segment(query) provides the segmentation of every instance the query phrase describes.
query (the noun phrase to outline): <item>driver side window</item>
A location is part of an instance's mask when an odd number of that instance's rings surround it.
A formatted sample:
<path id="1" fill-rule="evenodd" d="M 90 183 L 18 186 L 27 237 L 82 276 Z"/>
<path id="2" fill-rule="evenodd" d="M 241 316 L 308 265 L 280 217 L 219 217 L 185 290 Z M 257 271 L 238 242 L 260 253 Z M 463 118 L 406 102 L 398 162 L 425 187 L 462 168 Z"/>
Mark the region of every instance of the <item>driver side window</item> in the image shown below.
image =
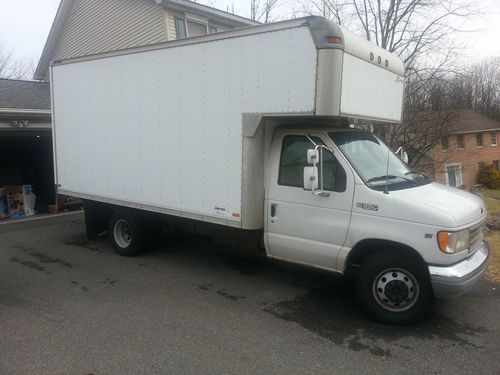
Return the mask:
<path id="1" fill-rule="evenodd" d="M 280 185 L 303 188 L 303 173 L 304 167 L 308 166 L 307 161 L 307 150 L 314 148 L 314 144 L 306 137 L 301 135 L 290 135 L 284 137 L 282 145 L 278 183 Z M 328 151 L 323 151 L 323 171 L 319 170 L 319 174 L 324 173 L 323 188 L 328 191 L 343 192 L 346 188 L 346 174 L 344 170 L 333 154 Z M 318 144 L 324 144 L 318 137 L 310 137 Z"/>

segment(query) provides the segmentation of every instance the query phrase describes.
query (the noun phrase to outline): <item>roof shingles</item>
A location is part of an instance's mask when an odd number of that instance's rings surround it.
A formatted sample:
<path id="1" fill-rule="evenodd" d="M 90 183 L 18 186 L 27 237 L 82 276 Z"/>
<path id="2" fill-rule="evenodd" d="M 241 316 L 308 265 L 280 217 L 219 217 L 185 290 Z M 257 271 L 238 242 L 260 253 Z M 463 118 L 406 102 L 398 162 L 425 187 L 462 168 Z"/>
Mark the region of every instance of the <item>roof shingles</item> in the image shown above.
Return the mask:
<path id="1" fill-rule="evenodd" d="M 477 132 L 500 129 L 500 122 L 496 120 L 490 118 L 480 113 L 470 110 L 464 110 L 457 112 L 456 119 L 452 122 L 450 130 L 451 133 L 464 133 Z"/>
<path id="2" fill-rule="evenodd" d="M 5 79 L 0 79 L 0 111 L 3 109 L 33 109 L 50 110 L 51 106 L 50 99 L 50 87 L 48 83 Z"/>

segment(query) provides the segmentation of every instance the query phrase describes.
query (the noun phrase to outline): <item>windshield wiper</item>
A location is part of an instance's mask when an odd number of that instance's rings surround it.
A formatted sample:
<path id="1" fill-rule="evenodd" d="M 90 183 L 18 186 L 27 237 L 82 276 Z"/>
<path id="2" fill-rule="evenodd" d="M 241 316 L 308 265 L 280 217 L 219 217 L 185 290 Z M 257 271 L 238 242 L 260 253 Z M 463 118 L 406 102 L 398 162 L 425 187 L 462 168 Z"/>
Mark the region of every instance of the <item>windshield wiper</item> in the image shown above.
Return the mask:
<path id="1" fill-rule="evenodd" d="M 374 177 L 367 180 L 367 183 L 373 182 L 386 180 L 399 178 L 417 185 L 417 182 L 415 181 L 402 176 L 390 175 L 384 175 L 382 176 Z"/>
<path id="2" fill-rule="evenodd" d="M 426 179 L 427 179 L 427 176 L 421 172 L 419 172 L 411 170 L 411 171 L 406 172 L 405 175 L 405 176 L 411 174 L 418 176 L 420 176 Z"/>

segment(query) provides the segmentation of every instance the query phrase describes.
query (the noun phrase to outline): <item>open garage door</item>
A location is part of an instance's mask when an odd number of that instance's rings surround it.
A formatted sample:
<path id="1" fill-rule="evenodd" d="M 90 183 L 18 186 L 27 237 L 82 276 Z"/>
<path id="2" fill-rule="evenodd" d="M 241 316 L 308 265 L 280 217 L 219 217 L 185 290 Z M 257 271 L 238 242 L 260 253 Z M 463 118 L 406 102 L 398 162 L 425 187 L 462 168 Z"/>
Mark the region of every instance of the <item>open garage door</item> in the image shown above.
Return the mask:
<path id="1" fill-rule="evenodd" d="M 55 195 L 52 139 L 51 130 L 24 130 L 0 130 L 0 187 L 27 185 L 31 185 L 32 191 L 36 196 L 35 211 L 42 213 L 49 211 L 49 205 L 55 204 L 56 194 Z"/>

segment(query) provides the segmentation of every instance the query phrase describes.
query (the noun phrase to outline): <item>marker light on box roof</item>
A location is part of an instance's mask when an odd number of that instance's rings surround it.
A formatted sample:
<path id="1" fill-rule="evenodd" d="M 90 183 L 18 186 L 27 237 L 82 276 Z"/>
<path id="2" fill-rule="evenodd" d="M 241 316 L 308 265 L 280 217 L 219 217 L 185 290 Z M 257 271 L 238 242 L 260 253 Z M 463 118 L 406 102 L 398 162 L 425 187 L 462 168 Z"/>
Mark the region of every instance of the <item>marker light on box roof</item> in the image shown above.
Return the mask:
<path id="1" fill-rule="evenodd" d="M 327 39 L 328 43 L 333 44 L 340 44 L 342 42 L 342 38 L 337 36 L 331 36 L 327 37 Z"/>

